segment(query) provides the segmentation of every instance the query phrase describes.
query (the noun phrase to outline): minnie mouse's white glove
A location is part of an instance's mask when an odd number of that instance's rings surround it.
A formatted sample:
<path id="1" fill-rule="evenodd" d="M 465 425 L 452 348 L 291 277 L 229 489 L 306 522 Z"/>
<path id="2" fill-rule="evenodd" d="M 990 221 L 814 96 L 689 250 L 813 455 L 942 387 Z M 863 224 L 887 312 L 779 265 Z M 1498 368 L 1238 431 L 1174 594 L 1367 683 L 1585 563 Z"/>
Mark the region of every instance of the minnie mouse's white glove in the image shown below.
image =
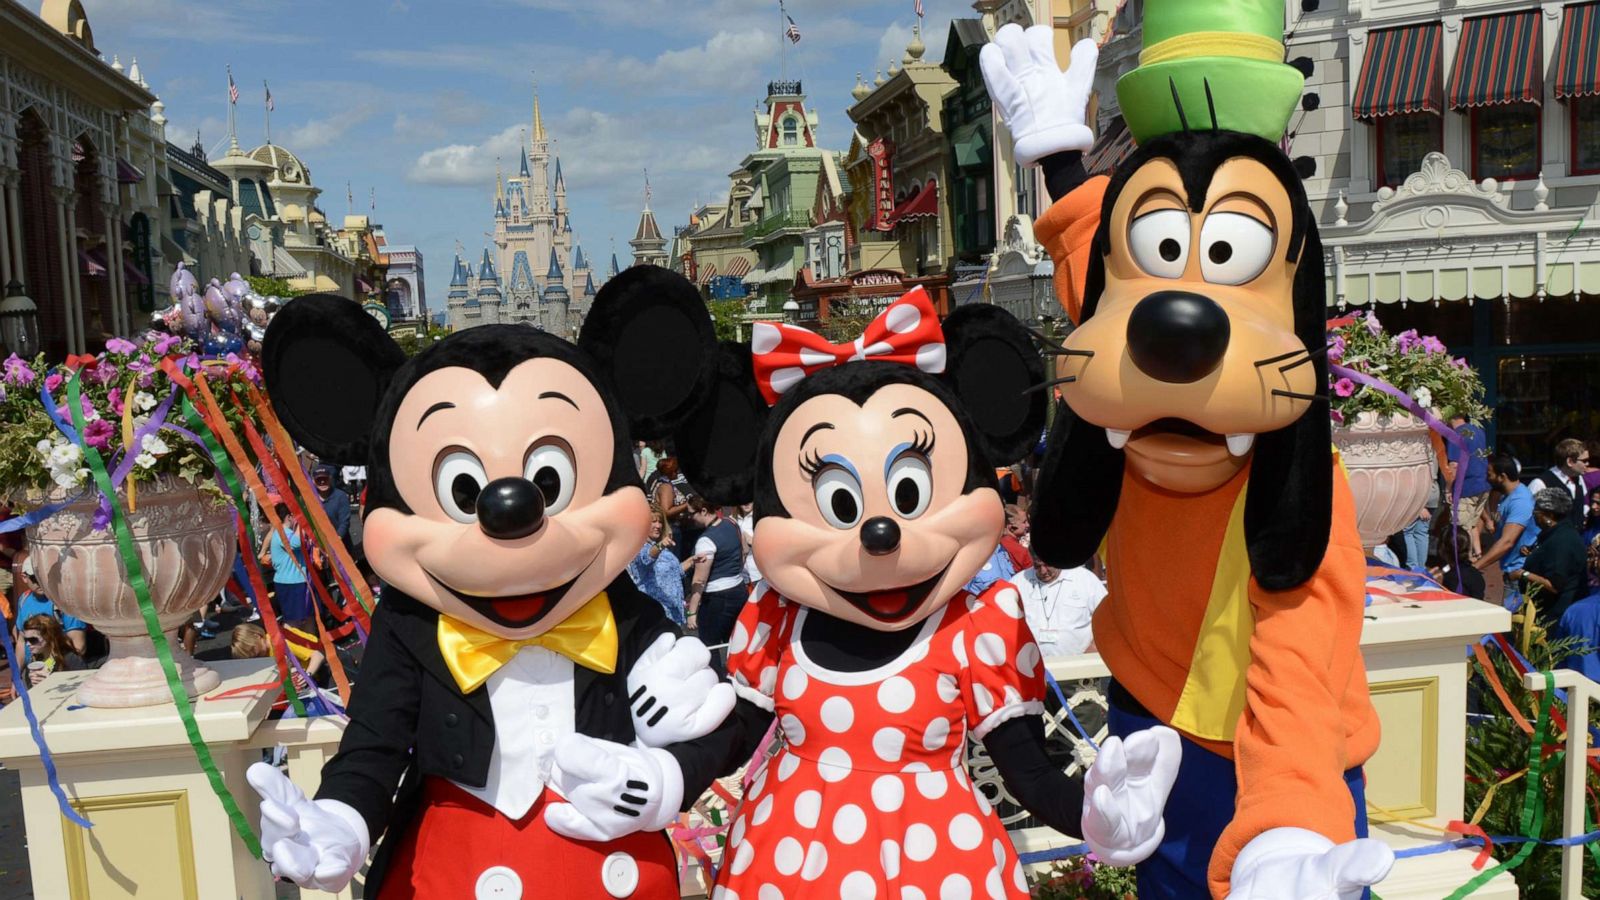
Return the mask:
<path id="1" fill-rule="evenodd" d="M 370 846 L 367 826 L 361 816 L 347 804 L 333 800 L 309 801 L 300 790 L 273 766 L 258 762 L 247 769 L 247 780 L 260 796 L 263 859 L 268 862 L 274 875 L 288 879 L 301 887 L 336 893 L 348 884 L 364 862 Z"/>
<path id="2" fill-rule="evenodd" d="M 555 766 L 549 783 L 568 802 L 551 805 L 546 812 L 546 824 L 554 831 L 572 839 L 606 842 L 637 832 L 660 831 L 677 817 L 683 794 L 682 774 L 678 762 L 671 754 L 659 749 L 642 749 L 570 733 L 555 746 Z"/>
<path id="3" fill-rule="evenodd" d="M 1025 30 L 1013 23 L 1002 27 L 980 53 L 980 65 L 991 97 L 1012 133 L 1017 161 L 1028 166 L 1056 152 L 1090 149 L 1095 137 L 1085 121 L 1089 96 L 1092 89 L 1099 47 L 1090 39 L 1081 40 L 1072 48 L 1069 69 L 1060 71 L 1054 52 L 1054 27 L 1040 24 Z"/>
<path id="4" fill-rule="evenodd" d="M 1182 750 L 1178 733 L 1166 726 L 1156 726 L 1130 735 L 1125 742 L 1111 736 L 1101 746 L 1094 763 L 1085 776 L 1085 795 L 1082 822 L 1083 837 L 1097 856 L 1113 866 L 1130 866 L 1149 858 L 1164 837 L 1164 807 L 1178 773 Z"/>
<path id="5" fill-rule="evenodd" d="M 628 673 L 627 686 L 637 744 L 643 747 L 664 747 L 670 744 L 701 738 L 716 729 L 733 709 L 737 699 L 732 685 L 724 681 L 710 665 L 711 653 L 698 638 L 661 634 Z"/>
<path id="6" fill-rule="evenodd" d="M 1299 900 L 1359 900 L 1365 887 L 1380 883 L 1388 874 L 1394 862 L 1393 851 L 1380 840 L 1360 839 L 1338 844 L 1317 833 L 1302 828 L 1280 827 L 1263 832 L 1245 845 L 1232 866 L 1229 900 L 1264 900 L 1280 898 Z"/>

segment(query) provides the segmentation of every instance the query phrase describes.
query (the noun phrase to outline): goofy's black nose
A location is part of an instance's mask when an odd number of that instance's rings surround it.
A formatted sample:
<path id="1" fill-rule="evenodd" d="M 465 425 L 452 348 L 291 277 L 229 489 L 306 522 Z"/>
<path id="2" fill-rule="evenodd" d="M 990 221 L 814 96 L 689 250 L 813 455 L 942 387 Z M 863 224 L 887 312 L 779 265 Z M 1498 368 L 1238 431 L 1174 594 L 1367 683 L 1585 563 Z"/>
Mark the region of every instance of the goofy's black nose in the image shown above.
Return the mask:
<path id="1" fill-rule="evenodd" d="M 901 536 L 899 525 L 892 519 L 880 516 L 869 519 L 862 525 L 860 539 L 862 544 L 869 554 L 882 556 L 893 552 L 898 548 Z"/>
<path id="2" fill-rule="evenodd" d="M 490 537 L 502 540 L 512 540 L 525 537 L 538 531 L 544 519 L 545 505 L 542 493 L 530 480 L 517 477 L 495 479 L 484 487 L 476 501 L 479 528 Z"/>
<path id="3" fill-rule="evenodd" d="M 1141 300 L 1133 310 L 1128 322 L 1127 341 L 1132 360 L 1143 373 L 1162 382 L 1180 384 L 1192 383 L 1206 377 L 1221 364 L 1230 339 L 1230 321 L 1223 309 L 1209 298 L 1181 291 L 1159 291 Z"/>

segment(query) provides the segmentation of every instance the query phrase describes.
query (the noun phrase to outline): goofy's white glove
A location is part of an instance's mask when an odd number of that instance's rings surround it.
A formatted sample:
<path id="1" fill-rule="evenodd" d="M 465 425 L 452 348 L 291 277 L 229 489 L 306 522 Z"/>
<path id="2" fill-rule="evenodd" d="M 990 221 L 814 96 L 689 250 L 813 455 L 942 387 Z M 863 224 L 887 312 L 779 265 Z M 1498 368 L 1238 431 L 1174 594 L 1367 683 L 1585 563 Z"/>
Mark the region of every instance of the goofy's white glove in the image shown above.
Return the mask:
<path id="1" fill-rule="evenodd" d="M 660 831 L 677 817 L 683 794 L 682 772 L 676 759 L 664 750 L 638 748 L 591 738 L 581 734 L 567 734 L 555 748 L 555 765 L 550 784 L 568 802 L 550 805 L 545 814 L 547 824 L 554 831 L 572 839 L 606 842 L 637 832 Z"/>
<path id="2" fill-rule="evenodd" d="M 1338 844 L 1315 832 L 1295 827 L 1277 827 L 1264 832 L 1247 843 L 1232 866 L 1229 900 L 1266 900 L 1270 898 L 1293 898 L 1297 900 L 1359 900 L 1365 887 L 1380 883 L 1388 874 L 1394 862 L 1393 850 L 1377 839 L 1360 839 Z"/>
<path id="3" fill-rule="evenodd" d="M 258 761 L 247 769 L 247 780 L 261 797 L 261 842 L 264 860 L 270 863 L 273 874 L 287 879 L 304 888 L 336 893 L 348 885 L 365 860 L 370 846 L 368 829 L 360 814 L 346 804 L 333 800 L 308 800 L 298 788 L 273 766 Z"/>
<path id="4" fill-rule="evenodd" d="M 1082 822 L 1083 837 L 1095 854 L 1110 865 L 1121 867 L 1140 863 L 1153 853 L 1164 837 L 1164 806 L 1178 774 L 1182 749 L 1178 734 L 1172 728 L 1157 726 L 1130 735 L 1125 742 L 1114 736 L 1102 743 L 1095 762 L 1085 775 L 1085 795 Z"/>
<path id="5" fill-rule="evenodd" d="M 724 681 L 710 665 L 711 653 L 698 638 L 661 634 L 628 673 L 627 684 L 637 746 L 658 748 L 703 737 L 717 728 L 734 708 L 737 699 L 732 685 Z"/>
<path id="6" fill-rule="evenodd" d="M 1028 166 L 1051 154 L 1071 150 L 1089 150 L 1095 138 L 1085 119 L 1098 57 L 1098 46 L 1090 39 L 1081 40 L 1072 48 L 1068 70 L 1060 71 L 1054 52 L 1054 27 L 1040 24 L 1025 30 L 1013 23 L 1002 27 L 980 53 L 980 65 L 990 96 L 1013 135 L 1016 160 Z"/>

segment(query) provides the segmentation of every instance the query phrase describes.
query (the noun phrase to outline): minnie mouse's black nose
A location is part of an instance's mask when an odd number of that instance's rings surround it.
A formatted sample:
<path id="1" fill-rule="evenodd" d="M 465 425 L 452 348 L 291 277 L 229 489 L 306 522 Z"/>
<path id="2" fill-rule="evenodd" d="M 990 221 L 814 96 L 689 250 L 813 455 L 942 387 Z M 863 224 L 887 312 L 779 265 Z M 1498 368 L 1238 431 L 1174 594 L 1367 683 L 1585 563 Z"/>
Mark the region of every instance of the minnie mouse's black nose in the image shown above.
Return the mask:
<path id="1" fill-rule="evenodd" d="M 512 540 L 528 536 L 539 530 L 544 519 L 545 503 L 541 492 L 529 479 L 510 477 L 493 480 L 482 489 L 476 501 L 479 528 L 490 537 L 503 540 Z"/>
<path id="2" fill-rule="evenodd" d="M 884 555 L 894 552 L 898 547 L 901 535 L 899 525 L 892 519 L 880 516 L 869 519 L 862 525 L 860 539 L 864 548 L 872 555 Z"/>
<path id="3" fill-rule="evenodd" d="M 1132 360 L 1143 373 L 1164 383 L 1183 384 L 1196 382 L 1213 372 L 1221 363 L 1228 346 L 1231 328 L 1228 316 L 1216 302 L 1204 296 L 1180 291 L 1160 291 L 1142 299 L 1130 315 L 1127 331 L 1127 343 Z"/>

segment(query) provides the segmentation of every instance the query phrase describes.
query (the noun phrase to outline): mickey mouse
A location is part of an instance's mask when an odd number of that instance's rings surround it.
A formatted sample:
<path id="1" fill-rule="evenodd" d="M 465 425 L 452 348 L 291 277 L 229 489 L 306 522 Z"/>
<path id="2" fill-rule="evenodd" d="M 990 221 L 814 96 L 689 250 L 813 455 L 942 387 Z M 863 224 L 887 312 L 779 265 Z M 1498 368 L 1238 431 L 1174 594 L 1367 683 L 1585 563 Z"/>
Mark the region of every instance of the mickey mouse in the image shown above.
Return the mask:
<path id="1" fill-rule="evenodd" d="M 718 684 L 703 644 L 678 637 L 659 606 L 639 592 L 623 572 L 647 533 L 650 511 L 629 454 L 632 439 L 660 436 L 695 413 L 720 357 L 707 312 L 689 283 L 662 269 L 639 266 L 611 280 L 597 298 L 576 346 L 526 326 L 485 326 L 454 334 L 410 360 L 358 305 L 326 294 L 298 298 L 281 309 L 265 336 L 262 367 L 275 409 L 294 439 L 325 460 L 369 466 L 366 552 L 385 585 L 339 752 L 324 768 L 316 800 L 308 800 L 273 768 L 258 763 L 247 776 L 261 795 L 263 843 L 275 873 L 317 890 L 340 890 L 359 869 L 373 842 L 383 837 L 366 881 L 367 896 L 385 898 L 678 897 L 673 853 L 661 830 L 726 768 L 739 731 L 731 686 Z"/>
<path id="2" fill-rule="evenodd" d="M 1060 831 L 1084 834 L 1103 857 L 1123 864 L 1143 858 L 1161 839 L 1161 808 L 1177 768 L 1176 734 L 1165 728 L 1105 745 L 1084 786 L 1051 764 L 1043 749 L 1044 666 L 1013 587 L 1001 581 L 979 596 L 963 589 L 994 550 L 1004 522 L 993 471 L 1031 448 L 1043 427 L 1042 366 L 1025 330 L 1003 310 L 988 304 L 961 308 L 942 323 L 920 288 L 893 304 L 855 341 L 839 346 L 794 325 L 757 324 L 743 367 L 723 366 L 718 397 L 677 440 L 687 475 L 718 503 L 754 502 L 756 559 L 765 578 L 733 627 L 728 665 L 746 729 L 753 709 L 780 725 L 784 747 L 755 778 L 733 823 L 716 897 L 1027 897 L 1022 867 L 998 818 L 965 771 L 967 736 L 979 739 L 1022 804 Z M 755 455 L 755 472 L 726 465 Z M 696 452 L 699 446 L 719 448 L 721 458 Z"/>

